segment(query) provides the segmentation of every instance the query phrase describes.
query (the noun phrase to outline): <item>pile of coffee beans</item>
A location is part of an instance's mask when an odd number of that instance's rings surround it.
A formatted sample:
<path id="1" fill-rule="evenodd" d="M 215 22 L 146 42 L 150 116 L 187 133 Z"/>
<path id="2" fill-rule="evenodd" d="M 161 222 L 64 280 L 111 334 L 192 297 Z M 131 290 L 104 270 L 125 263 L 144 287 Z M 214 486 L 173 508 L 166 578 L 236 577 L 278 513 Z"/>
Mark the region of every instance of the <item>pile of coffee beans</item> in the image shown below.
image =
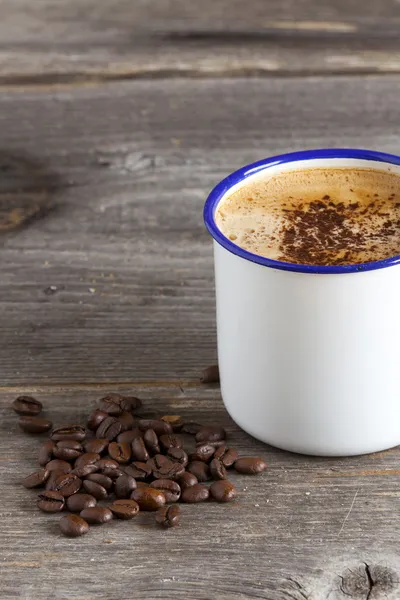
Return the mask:
<path id="1" fill-rule="evenodd" d="M 113 393 L 99 400 L 99 407 L 90 414 L 86 426 L 73 424 L 53 429 L 50 421 L 39 416 L 43 405 L 31 396 L 21 396 L 13 402 L 13 409 L 20 415 L 19 426 L 26 433 L 44 433 L 52 429 L 49 439 L 44 442 L 39 451 L 38 462 L 41 468 L 26 477 L 22 484 L 27 488 L 42 488 L 37 499 L 37 508 L 46 513 L 70 511 L 60 519 L 60 530 L 65 536 L 76 537 L 88 532 L 89 526 L 107 523 L 114 519 L 132 519 L 141 511 L 156 511 L 155 521 L 167 529 L 180 524 L 181 510 L 177 503 L 198 503 L 208 501 L 229 502 L 237 498 L 237 489 L 228 479 L 228 470 L 233 469 L 240 474 L 258 474 L 266 469 L 266 463 L 259 457 L 239 457 L 235 449 L 228 446 L 225 429 L 215 424 L 206 426 L 191 421 L 187 422 L 178 416 L 167 415 L 155 418 L 142 418 L 137 414 L 143 404 L 139 398 Z M 193 436 L 195 444 L 191 451 L 184 450 L 184 437 Z M 204 483 L 209 481 L 214 481 L 208 486 Z"/>

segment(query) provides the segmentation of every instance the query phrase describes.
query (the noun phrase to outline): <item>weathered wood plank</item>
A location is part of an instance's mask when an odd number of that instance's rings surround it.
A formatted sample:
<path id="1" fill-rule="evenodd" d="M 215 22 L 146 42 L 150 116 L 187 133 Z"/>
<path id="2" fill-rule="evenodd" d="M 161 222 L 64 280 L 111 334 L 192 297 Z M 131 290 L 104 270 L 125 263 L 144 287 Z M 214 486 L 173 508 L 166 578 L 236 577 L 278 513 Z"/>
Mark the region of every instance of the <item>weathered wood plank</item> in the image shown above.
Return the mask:
<path id="1" fill-rule="evenodd" d="M 284 80 L 204 80 L 124 83 L 57 92 L 3 93 L 0 99 L 0 120 L 3 154 L 27 158 L 47 171 L 51 183 L 56 176 L 59 187 L 48 189 L 53 206 L 44 217 L 13 233 L 0 236 L 2 264 L 0 294 L 0 372 L 2 385 L 177 380 L 196 379 L 201 368 L 216 361 L 212 245 L 202 223 L 202 207 L 207 192 L 220 178 L 241 165 L 271 154 L 307 147 L 340 146 L 369 147 L 398 152 L 398 138 L 400 77 L 372 77 L 368 78 L 315 78 Z M 23 191 L 8 190 L 17 205 Z"/>
<path id="2" fill-rule="evenodd" d="M 155 528 L 153 514 L 142 515 L 132 522 L 116 522 L 100 527 L 93 527 L 85 538 L 73 540 L 60 537 L 58 526 L 59 516 L 40 513 L 35 506 L 36 491 L 23 489 L 18 481 L 33 470 L 40 437 L 29 437 L 18 431 L 16 415 L 8 408 L 14 394 L 0 392 L 0 421 L 3 425 L 0 440 L 0 513 L 2 517 L 0 556 L 0 598 L 91 600 L 129 600 L 188 598 L 195 600 L 230 600 L 234 599 L 295 600 L 395 599 L 399 597 L 398 518 L 398 475 L 399 449 L 363 457 L 347 459 L 312 458 L 286 453 L 266 446 L 249 437 L 235 426 L 222 406 L 217 387 L 152 387 L 132 386 L 129 391 L 144 398 L 146 407 L 164 414 L 180 414 L 185 418 L 208 423 L 217 421 L 227 428 L 231 444 L 244 455 L 263 455 L 269 464 L 269 470 L 258 477 L 232 476 L 240 492 L 239 501 L 225 506 L 209 503 L 198 506 L 182 506 L 183 520 L 180 529 L 163 532 Z M 69 392 L 47 390 L 38 394 L 54 424 L 59 425 L 82 420 L 95 404 L 100 392 L 94 388 Z M 372 594 L 364 562 L 376 584 Z"/>
<path id="3" fill-rule="evenodd" d="M 200 3 L 177 0 L 130 2 L 119 0 L 100 5 L 94 0 L 74 0 L 64 3 L 47 0 L 2 0 L 0 6 L 0 81 L 4 83 L 38 81 L 104 79 L 177 75 L 202 76 L 284 73 L 333 73 L 371 71 L 398 71 L 400 67 L 400 42 L 398 33 L 400 22 L 400 9 L 397 0 L 384 0 L 378 3 L 340 0 L 325 0 L 316 6 L 314 0 L 252 0 L 251 5 L 244 0 L 204 0 Z"/>

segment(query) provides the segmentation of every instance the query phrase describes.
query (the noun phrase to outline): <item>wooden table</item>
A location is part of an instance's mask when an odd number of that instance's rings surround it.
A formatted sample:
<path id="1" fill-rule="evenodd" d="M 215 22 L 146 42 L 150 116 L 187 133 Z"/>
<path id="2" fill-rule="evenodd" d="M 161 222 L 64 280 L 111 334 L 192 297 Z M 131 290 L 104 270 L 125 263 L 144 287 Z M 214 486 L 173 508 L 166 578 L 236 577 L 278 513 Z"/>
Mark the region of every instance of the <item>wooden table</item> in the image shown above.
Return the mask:
<path id="1" fill-rule="evenodd" d="M 400 94 L 400 6 L 397 0 L 369 2 L 342 0 L 203 0 L 197 3 L 180 0 L 69 0 L 0 0 L 0 230 L 1 258 L 0 315 L 1 422 L 0 457 L 0 599 L 73 600 L 177 599 L 194 600 L 326 600 L 399 598 L 399 449 L 350 459 L 320 459 L 293 455 L 262 445 L 239 430 L 225 413 L 217 386 L 199 384 L 200 369 L 216 360 L 214 298 L 211 242 L 201 221 L 204 196 L 221 177 L 241 165 L 271 154 L 297 149 L 345 145 L 399 152 Z M 151 409 L 207 422 L 218 420 L 227 427 L 232 443 L 241 453 L 266 456 L 270 470 L 256 478 L 235 477 L 241 499 L 230 505 L 185 506 L 182 527 L 164 533 L 155 528 L 152 515 L 93 529 L 83 539 L 71 540 L 59 536 L 58 516 L 46 518 L 35 509 L 35 493 L 22 489 L 19 479 L 33 469 L 39 440 L 21 434 L 8 404 L 17 394 L 32 393 L 42 400 L 56 425 L 83 419 L 99 398 L 112 390 L 140 395 Z"/>

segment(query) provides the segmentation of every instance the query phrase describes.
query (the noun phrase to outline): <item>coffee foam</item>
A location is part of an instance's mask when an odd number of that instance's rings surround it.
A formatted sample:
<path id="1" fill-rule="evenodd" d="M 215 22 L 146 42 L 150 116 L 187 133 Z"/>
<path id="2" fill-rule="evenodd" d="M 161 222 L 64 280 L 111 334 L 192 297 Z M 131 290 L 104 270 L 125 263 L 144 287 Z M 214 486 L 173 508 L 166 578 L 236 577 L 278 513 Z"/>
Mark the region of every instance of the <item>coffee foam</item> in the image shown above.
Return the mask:
<path id="1" fill-rule="evenodd" d="M 379 260 L 400 254 L 400 176 L 392 173 L 364 168 L 310 168 L 268 176 L 268 169 L 263 177 L 252 178 L 249 183 L 225 196 L 217 207 L 215 220 L 222 233 L 240 247 L 251 252 L 271 259 L 300 264 L 329 265 L 354 264 Z"/>

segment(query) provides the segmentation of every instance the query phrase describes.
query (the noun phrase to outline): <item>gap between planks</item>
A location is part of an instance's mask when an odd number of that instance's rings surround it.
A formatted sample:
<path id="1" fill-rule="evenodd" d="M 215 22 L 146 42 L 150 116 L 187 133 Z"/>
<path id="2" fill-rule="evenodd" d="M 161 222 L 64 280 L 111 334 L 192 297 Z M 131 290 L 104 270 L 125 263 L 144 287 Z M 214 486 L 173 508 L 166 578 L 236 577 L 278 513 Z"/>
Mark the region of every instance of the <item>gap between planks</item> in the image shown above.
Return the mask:
<path id="1" fill-rule="evenodd" d="M 15 386 L 0 386 L 0 393 L 16 393 L 21 394 L 25 393 L 44 392 L 86 391 L 107 390 L 111 389 L 116 390 L 124 390 L 137 387 L 144 388 L 159 388 L 163 387 L 178 388 L 183 392 L 185 388 L 193 388 L 193 387 L 206 389 L 219 387 L 215 385 L 205 385 L 195 378 L 191 380 L 150 380 L 140 381 L 140 380 L 120 382 L 80 383 L 57 383 L 41 384 L 43 383 Z"/>

